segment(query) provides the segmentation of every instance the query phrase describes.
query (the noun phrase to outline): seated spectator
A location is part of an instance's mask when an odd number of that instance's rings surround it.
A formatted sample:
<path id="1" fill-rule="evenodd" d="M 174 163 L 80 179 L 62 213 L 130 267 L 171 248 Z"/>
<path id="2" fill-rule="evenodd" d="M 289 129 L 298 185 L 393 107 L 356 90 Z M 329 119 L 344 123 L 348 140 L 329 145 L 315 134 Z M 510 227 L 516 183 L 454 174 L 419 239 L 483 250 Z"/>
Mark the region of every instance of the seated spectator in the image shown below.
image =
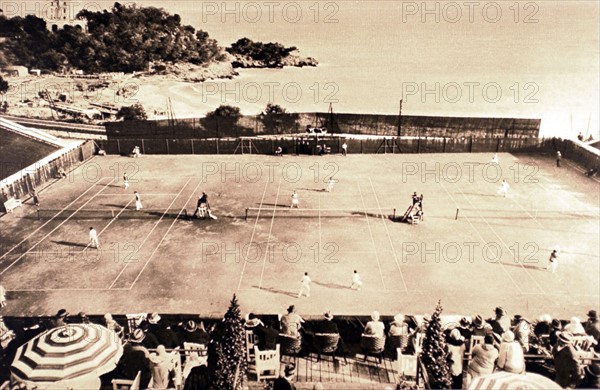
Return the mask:
<path id="1" fill-rule="evenodd" d="M 394 316 L 394 321 L 390 323 L 390 329 L 388 334 L 391 336 L 400 336 L 407 335 L 409 334 L 408 325 L 404 322 L 405 318 L 405 316 L 401 314 L 396 314 L 398 315 Z"/>
<path id="2" fill-rule="evenodd" d="M 86 314 L 83 312 L 79 312 L 77 317 L 74 323 L 85 324 L 90 324 L 90 321 Z"/>
<path id="3" fill-rule="evenodd" d="M 248 320 L 244 323 L 245 328 L 250 330 L 251 329 L 256 327 L 260 325 L 264 326 L 264 324 L 254 313 L 250 313 L 248 316 Z"/>
<path id="4" fill-rule="evenodd" d="M 142 324 L 142 328 L 135 329 L 133 333 L 130 338 L 131 342 L 138 344 L 148 349 L 154 349 L 158 347 L 159 343 L 155 336 L 151 333 L 144 330 L 143 328 L 146 328 L 146 326 Z"/>
<path id="5" fill-rule="evenodd" d="M 385 325 L 380 320 L 380 315 L 378 311 L 374 311 L 371 315 L 371 320 L 366 325 L 364 330 L 364 334 L 369 335 L 374 335 L 379 337 L 383 337 L 385 333 Z"/>
<path id="6" fill-rule="evenodd" d="M 600 323 L 598 317 L 597 311 L 593 310 L 590 310 L 587 315 L 588 315 L 588 320 L 585 324 L 584 328 L 587 334 L 593 337 L 597 342 L 598 340 L 600 346 Z"/>
<path id="7" fill-rule="evenodd" d="M 282 153 L 283 151 L 281 146 L 278 146 L 275 151 L 275 156 L 282 156 Z"/>
<path id="8" fill-rule="evenodd" d="M 194 351 L 189 354 L 189 357 L 185 363 L 182 373 L 184 383 L 186 379 L 189 375 L 192 369 L 203 364 L 197 352 L 195 351 Z"/>
<path id="9" fill-rule="evenodd" d="M 600 389 L 600 362 L 596 361 L 585 367 L 585 375 L 583 380 L 581 384 L 581 388 L 592 389 Z"/>
<path id="10" fill-rule="evenodd" d="M 339 351 L 343 354 L 346 354 L 348 352 L 345 344 L 339 332 L 337 324 L 333 321 L 334 317 L 330 311 L 327 311 L 324 315 L 324 320 L 319 322 L 316 327 L 316 333 L 325 334 L 336 334 L 340 335 L 338 342 L 337 351 Z"/>
<path id="11" fill-rule="evenodd" d="M 273 390 L 296 390 L 296 388 L 292 382 L 296 372 L 295 369 L 295 365 L 291 364 L 285 365 L 284 375 L 276 379 L 273 384 Z"/>
<path id="12" fill-rule="evenodd" d="M 254 328 L 254 334 L 258 337 L 258 341 L 257 345 L 259 350 L 263 351 L 268 350 L 275 350 L 277 345 L 277 341 L 279 333 L 277 330 L 273 329 L 271 321 L 267 321 L 266 325 L 261 324 Z"/>
<path id="13" fill-rule="evenodd" d="M 457 327 L 451 331 L 447 342 L 447 346 L 451 362 L 450 366 L 450 370 L 452 378 L 452 389 L 462 389 L 462 383 L 463 359 L 466 347 L 465 344 L 465 338 L 461 334 L 459 329 Z"/>
<path id="14" fill-rule="evenodd" d="M 167 353 L 165 348 L 163 345 L 159 345 L 156 349 L 156 353 L 150 353 L 145 356 L 150 361 L 150 368 L 152 375 L 152 382 L 150 386 L 151 389 L 160 390 L 167 390 L 169 383 L 169 373 L 174 368 L 173 361 L 173 357 Z M 148 353 L 147 349 L 145 353 Z"/>
<path id="15" fill-rule="evenodd" d="M 500 346 L 497 364 L 498 369 L 507 372 L 519 374 L 524 373 L 525 369 L 525 363 L 523 351 L 521 345 L 515 341 L 515 336 L 513 332 L 509 330 L 502 335 L 502 341 Z"/>
<path id="16" fill-rule="evenodd" d="M 182 347 L 184 342 L 200 344 L 207 345 L 210 341 L 210 335 L 206 331 L 202 322 L 198 326 L 195 321 L 189 320 L 179 328 L 180 330 L 178 334 L 179 336 L 178 338 Z"/>
<path id="17" fill-rule="evenodd" d="M 511 326 L 510 320 L 507 315 L 505 310 L 501 307 L 495 307 L 495 317 L 492 321 L 492 329 L 495 334 L 498 335 L 498 340 L 505 331 L 510 330 L 510 324 Z"/>
<path id="18" fill-rule="evenodd" d="M 584 328 L 581 323 L 580 319 L 577 317 L 572 317 L 569 324 L 565 325 L 564 329 L 564 332 L 568 332 L 575 336 L 581 336 L 586 334 Z"/>
<path id="19" fill-rule="evenodd" d="M 139 371 L 141 374 L 140 388 L 147 388 L 151 378 L 151 372 L 148 359 L 145 357 L 149 354 L 145 347 L 141 346 L 138 342 L 131 340 L 130 342 L 126 342 L 123 346 L 123 354 L 117 365 L 116 370 L 117 377 L 130 380 L 134 380 Z"/>
<path id="20" fill-rule="evenodd" d="M 66 325 L 66 318 L 68 317 L 69 313 L 64 309 L 60 309 L 57 313 L 50 321 L 50 327 L 53 328 L 61 327 Z"/>
<path id="21" fill-rule="evenodd" d="M 488 334 L 492 333 L 492 326 L 486 322 L 484 322 L 482 316 L 480 315 L 476 315 L 473 321 L 472 335 L 475 336 L 485 336 Z"/>
<path id="22" fill-rule="evenodd" d="M 557 343 L 552 352 L 554 359 L 554 365 L 556 373 L 555 378 L 555 382 L 564 388 L 574 388 L 578 386 L 581 380 L 581 369 L 577 353 L 572 345 L 572 334 L 565 332 L 559 332 Z"/>
<path id="23" fill-rule="evenodd" d="M 206 365 L 202 364 L 203 365 L 193 366 L 185 379 L 184 386 L 184 390 L 210 390 L 210 381 L 208 368 Z"/>
<path id="24" fill-rule="evenodd" d="M 484 344 L 479 344 L 474 347 L 471 353 L 473 356 L 468 368 L 468 375 L 473 378 L 484 375 L 492 374 L 495 366 L 495 362 L 498 357 L 498 350 L 493 346 L 494 340 L 494 336 L 491 334 L 485 335 Z"/>
<path id="25" fill-rule="evenodd" d="M 295 305 L 290 305 L 287 310 L 287 314 L 283 315 L 281 319 L 281 333 L 287 335 L 295 337 L 300 337 L 300 330 L 304 321 L 295 311 Z"/>
<path id="26" fill-rule="evenodd" d="M 59 180 L 67 177 L 67 175 L 63 167 L 60 167 L 57 172 Z"/>
<path id="27" fill-rule="evenodd" d="M 8 344 L 15 338 L 15 333 L 7 327 L 2 316 L 0 316 L 0 351 L 1 351 L 7 348 Z"/>
<path id="28" fill-rule="evenodd" d="M 552 319 L 550 315 L 546 314 L 545 314 L 541 316 L 540 317 L 534 328 L 534 334 L 537 336 L 549 335 L 551 331 L 551 325 Z"/>
<path id="29" fill-rule="evenodd" d="M 106 328 L 116 333 L 119 337 L 123 336 L 124 332 L 123 328 L 115 321 L 110 313 L 105 313 L 104 318 Z"/>
<path id="30" fill-rule="evenodd" d="M 162 320 L 161 316 L 156 313 L 152 313 L 148 318 L 148 333 L 152 333 L 156 338 L 159 344 L 163 345 L 166 349 L 172 349 L 176 348 L 180 344 L 175 334 L 167 324 Z"/>
<path id="31" fill-rule="evenodd" d="M 512 331 L 516 340 L 521 346 L 525 354 L 529 351 L 529 336 L 531 325 L 527 320 L 520 315 L 515 315 L 513 321 L 512 320 L 513 326 Z"/>

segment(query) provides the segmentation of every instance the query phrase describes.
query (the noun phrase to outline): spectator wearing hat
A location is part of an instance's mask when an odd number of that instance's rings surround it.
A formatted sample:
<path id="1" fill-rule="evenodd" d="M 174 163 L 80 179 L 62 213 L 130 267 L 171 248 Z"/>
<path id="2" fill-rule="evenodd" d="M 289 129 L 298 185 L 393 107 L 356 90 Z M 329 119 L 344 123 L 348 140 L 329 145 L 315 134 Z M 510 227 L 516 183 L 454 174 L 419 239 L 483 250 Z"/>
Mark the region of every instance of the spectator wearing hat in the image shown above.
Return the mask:
<path id="1" fill-rule="evenodd" d="M 245 322 L 244 324 L 245 328 L 250 330 L 260 325 L 264 325 L 264 323 L 253 313 L 249 313 L 248 318 Z"/>
<path id="2" fill-rule="evenodd" d="M 553 319 L 551 323 L 551 329 L 549 337 L 549 342 L 551 346 L 555 346 L 557 344 L 558 338 L 559 333 L 562 331 L 562 324 L 560 320 L 558 319 Z"/>
<path id="3" fill-rule="evenodd" d="M 150 386 L 151 389 L 160 390 L 165 390 L 168 388 L 169 380 L 169 373 L 174 367 L 173 358 L 166 350 L 165 346 L 159 345 L 156 349 L 156 353 L 149 353 L 146 349 L 146 357 L 149 361 L 150 369 L 152 373 L 152 382 Z"/>
<path id="4" fill-rule="evenodd" d="M 511 323 L 509 318 L 506 314 L 505 308 L 500 307 L 495 307 L 495 317 L 492 321 L 492 330 L 498 337 L 502 335 L 505 331 L 510 330 Z"/>
<path id="5" fill-rule="evenodd" d="M 76 319 L 75 323 L 84 324 L 90 324 L 90 321 L 85 312 L 79 312 Z"/>
<path id="6" fill-rule="evenodd" d="M 465 339 L 458 328 L 456 328 L 451 331 L 447 340 L 447 345 L 449 356 L 451 360 L 450 371 L 452 378 L 452 389 L 462 389 L 462 383 L 463 359 L 466 347 L 465 344 Z"/>
<path id="7" fill-rule="evenodd" d="M 492 328 L 491 325 L 484 321 L 481 315 L 476 315 L 473 321 L 472 334 L 474 336 L 481 336 L 483 337 L 492 332 Z"/>
<path id="8" fill-rule="evenodd" d="M 160 344 L 154 334 L 151 333 L 144 329 L 144 328 L 148 327 L 142 323 L 141 328 L 135 329 L 130 337 L 130 341 L 144 347 L 144 348 L 153 349 L 157 348 Z"/>
<path id="9" fill-rule="evenodd" d="M 524 318 L 518 314 L 514 316 L 512 323 L 513 323 L 512 333 L 513 332 L 515 340 L 520 344 L 523 350 L 523 353 L 527 353 L 529 350 L 529 336 L 531 328 L 531 324 Z"/>
<path id="10" fill-rule="evenodd" d="M 593 310 L 590 310 L 587 315 L 588 315 L 588 319 L 584 327 L 586 333 L 591 336 L 600 344 L 600 323 L 598 317 L 597 311 Z"/>
<path id="11" fill-rule="evenodd" d="M 577 317 L 571 317 L 570 322 L 569 324 L 565 325 L 564 329 L 564 332 L 568 332 L 575 336 L 581 336 L 586 334 L 585 330 L 579 318 Z"/>
<path id="12" fill-rule="evenodd" d="M 69 314 L 66 309 L 60 309 L 57 313 L 50 321 L 50 327 L 53 328 L 61 327 L 66 325 L 66 318 L 67 318 Z"/>
<path id="13" fill-rule="evenodd" d="M 398 314 L 394 316 L 394 321 L 390 323 L 390 328 L 389 333 L 388 331 L 389 336 L 408 336 L 409 332 L 408 325 L 405 321 L 405 316 L 402 314 Z"/>
<path id="14" fill-rule="evenodd" d="M 278 330 L 273 329 L 270 319 L 265 325 L 261 324 L 254 328 L 254 334 L 258 337 L 258 341 L 257 345 L 259 350 L 263 351 L 268 350 L 275 350 L 277 345 L 277 341 L 279 334 Z"/>
<path id="15" fill-rule="evenodd" d="M 581 385 L 582 388 L 596 389 L 600 389 L 600 362 L 596 361 L 585 367 L 585 375 Z"/>
<path id="16" fill-rule="evenodd" d="M 148 318 L 148 333 L 152 333 L 156 338 L 159 344 L 163 346 L 168 349 L 172 349 L 176 348 L 180 344 L 175 334 L 167 324 L 165 324 L 160 315 L 156 313 L 152 313 Z"/>
<path id="17" fill-rule="evenodd" d="M 300 330 L 304 321 L 301 316 L 296 313 L 294 305 L 290 305 L 287 310 L 287 314 L 283 315 L 281 318 L 281 333 L 287 335 L 295 337 L 300 337 Z"/>
<path id="18" fill-rule="evenodd" d="M 572 334 L 565 332 L 561 332 L 558 336 L 557 344 L 554 348 L 552 353 L 554 358 L 554 364 L 556 373 L 555 382 L 564 388 L 576 388 L 581 381 L 582 377 L 582 373 L 577 354 L 572 345 Z"/>
<path id="19" fill-rule="evenodd" d="M 316 329 L 316 333 L 327 334 L 338 334 L 339 335 L 337 350 L 346 355 L 347 351 L 344 341 L 341 336 L 337 325 L 335 322 L 333 322 L 334 317 L 331 312 L 332 311 L 328 311 L 323 314 L 324 319 L 317 324 Z"/>
<path id="20" fill-rule="evenodd" d="M 194 320 L 189 320 L 180 326 L 178 334 L 178 339 L 183 347 L 184 342 L 207 345 L 210 341 L 210 336 L 206 330 L 202 321 L 199 326 Z"/>
<path id="21" fill-rule="evenodd" d="M 468 375 L 472 378 L 493 373 L 496 361 L 498 357 L 498 351 L 494 346 L 494 337 L 491 333 L 484 336 L 484 343 L 476 345 L 471 352 L 472 358 L 468 368 Z"/>
<path id="22" fill-rule="evenodd" d="M 116 367 L 116 377 L 130 380 L 134 380 L 139 371 L 140 373 L 140 388 L 147 388 L 151 378 L 151 372 L 148 359 L 146 357 L 148 352 L 145 347 L 141 346 L 139 342 L 133 338 L 131 340 L 123 345 L 123 354 Z M 140 329 L 136 329 L 142 333 L 139 336 L 143 340 L 143 331 Z"/>
<path id="23" fill-rule="evenodd" d="M 7 327 L 4 321 L 2 316 L 0 316 L 0 351 L 5 350 L 8 345 L 15 337 L 15 333 Z"/>
<path id="24" fill-rule="evenodd" d="M 546 314 L 540 316 L 537 323 L 535 324 L 534 329 L 534 334 L 539 337 L 542 336 L 549 335 L 552 329 L 551 325 L 552 319 L 550 315 Z"/>
<path id="25" fill-rule="evenodd" d="M 385 327 L 384 323 L 380 321 L 380 315 L 378 311 L 374 311 L 371 315 L 371 321 L 367 322 L 364 330 L 364 334 L 369 335 L 374 335 L 379 337 L 383 337 L 385 333 Z"/>
<path id="26" fill-rule="evenodd" d="M 499 353 L 497 363 L 497 368 L 500 370 L 512 373 L 520 374 L 525 372 L 525 363 L 523 350 L 520 344 L 515 340 L 515 336 L 513 332 L 509 330 L 502 335 L 502 340 L 500 344 Z"/>
<path id="27" fill-rule="evenodd" d="M 123 328 L 113 319 L 112 314 L 108 313 L 104 314 L 104 319 L 106 328 L 116 333 L 119 337 L 123 336 L 124 332 Z"/>
<path id="28" fill-rule="evenodd" d="M 274 381 L 272 390 L 297 390 L 292 381 L 294 376 L 296 372 L 295 365 L 291 364 L 287 364 L 284 369 L 284 375 L 279 377 Z"/>
<path id="29" fill-rule="evenodd" d="M 471 326 L 472 328 L 471 322 L 466 317 L 462 317 L 460 321 L 459 320 L 459 325 L 458 329 L 461 335 L 465 340 L 466 341 L 470 340 L 472 333 Z"/>

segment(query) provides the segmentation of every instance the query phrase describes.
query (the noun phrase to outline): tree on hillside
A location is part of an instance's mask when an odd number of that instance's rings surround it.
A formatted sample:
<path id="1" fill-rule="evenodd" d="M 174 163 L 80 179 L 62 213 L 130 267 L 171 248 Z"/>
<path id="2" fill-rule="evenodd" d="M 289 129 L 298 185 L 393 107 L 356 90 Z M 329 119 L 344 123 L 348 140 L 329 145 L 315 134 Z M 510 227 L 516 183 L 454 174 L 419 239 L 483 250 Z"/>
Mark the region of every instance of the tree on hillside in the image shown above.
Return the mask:
<path id="1" fill-rule="evenodd" d="M 147 120 L 147 115 L 143 106 L 140 103 L 129 106 L 122 106 L 119 110 L 116 115 L 117 119 L 130 120 Z"/>
<path id="2" fill-rule="evenodd" d="M 436 389 L 450 389 L 452 385 L 450 370 L 448 361 L 449 356 L 444 333 L 442 329 L 440 316 L 443 310 L 441 305 L 441 301 L 439 301 L 428 325 L 426 331 L 423 341 L 421 359 L 427 371 L 431 388 Z"/>
<path id="3" fill-rule="evenodd" d="M 271 134 L 278 134 L 287 130 L 295 129 L 297 119 L 299 118 L 298 114 L 287 113 L 286 109 L 276 104 L 269 103 L 260 115 L 259 119 L 263 124 L 265 132 Z"/>
<path id="4" fill-rule="evenodd" d="M 223 117 L 236 118 L 241 116 L 240 109 L 239 107 L 236 107 L 228 105 L 221 105 L 213 111 L 207 113 L 206 116 L 209 117 Z"/>
<path id="5" fill-rule="evenodd" d="M 7 81 L 2 78 L 4 77 L 0 76 L 0 95 L 4 95 L 8 90 L 9 89 L 9 85 Z"/>
<path id="6" fill-rule="evenodd" d="M 215 389 L 226 390 L 243 390 L 246 380 L 245 333 L 239 305 L 235 294 L 234 294 L 229 307 L 220 326 L 222 327 L 222 332 L 220 332 L 219 339 L 214 342 L 218 344 L 216 350 L 216 370 L 212 379 L 212 383 Z"/>
<path id="7" fill-rule="evenodd" d="M 292 52 L 296 50 L 296 47 L 289 47 L 287 48 L 278 43 L 269 43 L 255 42 L 247 38 L 241 38 L 226 49 L 230 54 L 237 55 L 261 62 L 268 67 L 281 67 L 283 59 L 287 57 Z"/>

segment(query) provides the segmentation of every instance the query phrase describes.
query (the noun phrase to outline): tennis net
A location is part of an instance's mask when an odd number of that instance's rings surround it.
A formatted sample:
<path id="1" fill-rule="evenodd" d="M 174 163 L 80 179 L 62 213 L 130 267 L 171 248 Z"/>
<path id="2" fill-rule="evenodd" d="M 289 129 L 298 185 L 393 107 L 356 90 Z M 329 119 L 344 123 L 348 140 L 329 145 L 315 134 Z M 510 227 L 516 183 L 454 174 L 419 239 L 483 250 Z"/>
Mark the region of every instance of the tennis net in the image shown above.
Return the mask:
<path id="1" fill-rule="evenodd" d="M 333 218 L 370 217 L 391 219 L 395 217 L 396 209 L 364 209 L 360 210 L 342 209 L 309 209 L 284 207 L 276 208 L 262 208 L 253 207 L 245 209 L 245 220 L 261 218 Z"/>
<path id="2" fill-rule="evenodd" d="M 184 219 L 189 217 L 186 209 L 182 210 L 172 209 L 165 211 L 165 209 L 143 209 L 139 210 L 131 209 L 105 208 L 107 209 L 83 209 L 79 210 L 73 209 L 66 209 L 62 210 L 56 209 L 40 209 L 30 217 L 43 220 L 54 219 L 92 220 L 99 219 L 158 219 L 162 217 L 169 219 L 181 218 Z"/>

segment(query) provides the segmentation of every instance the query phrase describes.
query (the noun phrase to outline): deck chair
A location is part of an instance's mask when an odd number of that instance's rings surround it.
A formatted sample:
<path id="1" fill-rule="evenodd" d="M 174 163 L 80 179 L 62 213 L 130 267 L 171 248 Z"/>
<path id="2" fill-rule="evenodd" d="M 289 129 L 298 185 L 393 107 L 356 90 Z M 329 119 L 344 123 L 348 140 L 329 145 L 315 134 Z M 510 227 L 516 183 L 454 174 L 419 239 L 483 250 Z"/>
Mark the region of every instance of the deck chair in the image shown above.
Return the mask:
<path id="1" fill-rule="evenodd" d="M 208 352 L 207 347 L 203 344 L 184 342 L 185 364 L 189 361 L 190 355 L 193 352 L 197 352 L 201 362 L 203 362 L 203 364 L 207 364 Z"/>
<path id="2" fill-rule="evenodd" d="M 597 343 L 597 341 L 591 336 L 574 336 L 573 339 L 573 346 L 577 351 L 586 352 L 593 350 L 593 349 Z"/>
<path id="3" fill-rule="evenodd" d="M 361 338 L 361 347 L 365 356 L 364 358 L 365 362 L 369 356 L 377 356 L 380 364 L 383 358 L 383 353 L 385 346 L 385 336 L 381 336 L 369 335 L 363 334 Z"/>
<path id="4" fill-rule="evenodd" d="M 314 346 L 317 351 L 318 355 L 318 361 L 320 361 L 322 354 L 327 355 L 332 355 L 334 361 L 335 361 L 336 353 L 338 347 L 340 336 L 339 334 L 329 333 L 315 333 L 314 336 Z M 347 363 L 346 357 L 344 354 L 344 362 Z"/>
<path id="5" fill-rule="evenodd" d="M 417 355 L 406 355 L 402 354 L 401 348 L 397 348 L 398 364 L 398 371 L 399 375 L 402 375 L 408 377 L 417 377 L 417 366 L 418 364 L 417 359 Z"/>
<path id="6" fill-rule="evenodd" d="M 245 330 L 246 345 L 247 359 L 248 362 L 253 362 L 255 359 L 254 348 L 257 343 L 258 343 L 258 339 L 257 335 L 254 334 L 252 330 Z"/>
<path id="7" fill-rule="evenodd" d="M 257 346 L 254 346 L 254 354 L 256 363 L 255 365 L 256 369 L 257 381 L 261 381 L 263 379 L 275 379 L 279 376 L 280 364 L 280 347 L 278 343 L 275 350 L 270 350 L 260 351 Z"/>
<path id="8" fill-rule="evenodd" d="M 112 379 L 112 384 L 113 390 L 139 390 L 140 388 L 140 381 L 141 373 L 139 370 L 134 380 L 116 379 Z"/>
<path id="9" fill-rule="evenodd" d="M 484 336 L 471 336 L 469 347 L 469 353 L 472 353 L 474 347 L 479 344 L 483 344 L 484 342 Z"/>
<path id="10" fill-rule="evenodd" d="M 134 334 L 133 333 L 133 331 L 139 327 L 141 323 L 147 319 L 147 313 L 140 313 L 138 314 L 126 314 L 128 331 L 128 335 Z"/>

